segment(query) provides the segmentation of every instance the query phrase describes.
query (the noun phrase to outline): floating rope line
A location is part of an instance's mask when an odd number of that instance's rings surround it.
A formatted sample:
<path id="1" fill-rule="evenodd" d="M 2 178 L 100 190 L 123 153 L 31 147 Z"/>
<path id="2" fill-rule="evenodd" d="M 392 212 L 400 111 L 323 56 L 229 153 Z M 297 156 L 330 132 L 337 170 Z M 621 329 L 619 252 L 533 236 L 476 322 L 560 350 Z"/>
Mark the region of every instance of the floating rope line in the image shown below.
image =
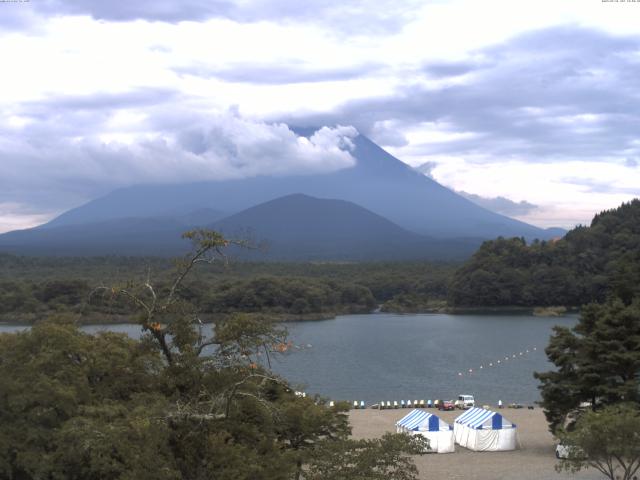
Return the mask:
<path id="1" fill-rule="evenodd" d="M 506 356 L 495 361 L 489 362 L 486 366 L 488 368 L 497 367 L 504 364 L 510 360 L 524 358 L 529 354 L 537 351 L 537 347 L 535 345 L 529 349 L 526 349 Z M 462 377 L 466 375 L 470 376 L 475 373 L 473 368 L 469 368 L 469 369 L 458 372 L 457 376 Z M 484 363 L 475 370 L 486 370 Z"/>

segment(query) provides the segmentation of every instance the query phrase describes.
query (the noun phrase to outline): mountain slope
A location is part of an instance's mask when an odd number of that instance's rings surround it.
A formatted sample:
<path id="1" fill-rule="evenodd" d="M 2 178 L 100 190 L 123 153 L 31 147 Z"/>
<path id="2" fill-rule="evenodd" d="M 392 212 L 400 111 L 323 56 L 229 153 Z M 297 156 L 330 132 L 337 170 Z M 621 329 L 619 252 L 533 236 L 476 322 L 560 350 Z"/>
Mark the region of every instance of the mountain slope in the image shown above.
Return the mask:
<path id="1" fill-rule="evenodd" d="M 266 242 L 267 249 L 254 250 L 236 249 L 231 251 L 232 255 L 257 260 L 377 260 L 422 259 L 446 260 L 467 258 L 477 247 L 481 240 L 434 240 L 405 230 L 386 219 L 352 203 L 341 200 L 319 199 L 300 194 L 294 194 L 263 203 L 205 226 L 223 232 L 230 238 L 250 239 L 260 243 Z M 183 254 L 190 246 L 180 238 L 181 233 L 191 227 L 174 219 L 160 218 L 129 218 L 108 220 L 78 225 L 66 225 L 12 232 L 0 236 L 0 251 L 23 254 L 70 255 L 149 255 L 172 256 Z"/>
<path id="2" fill-rule="evenodd" d="M 10 232 L 0 236 L 0 251 L 4 253 L 35 255 L 68 256 L 116 255 L 138 255 L 161 256 L 173 255 L 184 250 L 186 243 L 180 239 L 181 233 L 187 229 L 182 223 L 165 219 L 126 218 L 124 219 L 113 219 L 79 225 L 65 225 L 49 228 L 37 228 Z"/>
<path id="3" fill-rule="evenodd" d="M 267 251 L 254 253 L 238 252 L 256 259 L 263 258 L 286 260 L 379 260 L 428 258 L 433 259 L 447 259 L 468 257 L 479 244 L 479 240 L 442 241 L 428 238 L 405 230 L 386 219 L 355 204 L 343 200 L 319 199 L 301 194 L 293 194 L 260 204 L 215 223 L 211 227 L 233 237 L 250 235 L 258 241 L 263 240 L 267 242 Z"/>
<path id="4" fill-rule="evenodd" d="M 237 212 L 267 201 L 290 194 L 301 193 L 322 198 L 332 198 L 351 201 L 384 217 L 410 231 L 439 238 L 469 237 L 494 238 L 498 236 L 523 236 L 527 238 L 551 238 L 551 234 L 531 225 L 491 212 L 469 201 L 421 174 L 389 154 L 365 137 L 360 135 L 354 139 L 355 148 L 352 154 L 357 160 L 356 166 L 331 173 L 288 177 L 258 177 L 234 180 L 211 181 L 178 185 L 142 185 L 120 189 L 61 215 L 42 228 L 80 224 L 126 217 L 152 217 L 178 215 L 202 208 L 211 208 L 228 212 Z"/>
<path id="5" fill-rule="evenodd" d="M 78 256 L 99 255 L 136 255 L 171 256 L 184 251 L 189 245 L 180 239 L 182 232 L 198 226 L 204 226 L 223 217 L 222 212 L 210 209 L 201 209 L 174 217 L 128 218 L 119 218 L 75 225 L 64 225 L 47 228 L 38 227 L 31 229 L 15 231 L 0 235 L 0 252 L 19 254 Z"/>

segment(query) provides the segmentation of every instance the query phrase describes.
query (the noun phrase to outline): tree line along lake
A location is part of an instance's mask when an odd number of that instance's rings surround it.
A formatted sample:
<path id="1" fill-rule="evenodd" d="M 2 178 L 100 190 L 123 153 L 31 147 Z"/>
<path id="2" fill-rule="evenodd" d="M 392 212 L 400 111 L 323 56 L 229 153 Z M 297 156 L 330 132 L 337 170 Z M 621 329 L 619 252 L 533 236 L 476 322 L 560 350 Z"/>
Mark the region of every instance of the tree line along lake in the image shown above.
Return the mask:
<path id="1" fill-rule="evenodd" d="M 365 401 L 367 405 L 389 400 L 451 399 L 460 394 L 474 394 L 478 403 L 496 404 L 501 399 L 506 405 L 513 402 L 531 404 L 540 398 L 533 372 L 553 369 L 544 352 L 554 325 L 573 326 L 577 321 L 577 316 L 553 317 L 507 314 L 450 315 L 446 314 L 373 314 L 339 316 L 333 320 L 286 323 L 292 346 L 284 353 L 271 356 L 272 369 L 301 390 L 336 400 Z M 125 333 L 136 339 L 142 332 L 137 324 L 85 325 L 82 330 L 93 333 L 104 329 Z M 22 330 L 25 326 L 0 324 L 0 333 Z"/>

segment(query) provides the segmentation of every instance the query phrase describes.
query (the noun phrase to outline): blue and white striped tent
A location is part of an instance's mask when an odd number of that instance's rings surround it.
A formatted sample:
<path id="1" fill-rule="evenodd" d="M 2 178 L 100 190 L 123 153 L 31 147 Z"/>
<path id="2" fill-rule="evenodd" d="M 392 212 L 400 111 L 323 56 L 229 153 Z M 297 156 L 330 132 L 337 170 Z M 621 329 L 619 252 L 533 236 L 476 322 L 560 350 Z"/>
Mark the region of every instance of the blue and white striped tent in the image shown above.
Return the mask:
<path id="1" fill-rule="evenodd" d="M 454 451 L 454 441 L 453 428 L 449 425 L 441 420 L 438 416 L 423 410 L 419 410 L 415 409 L 395 423 L 398 433 L 403 432 L 426 437 L 429 441 L 429 451 L 440 453 L 449 453 Z"/>
<path id="2" fill-rule="evenodd" d="M 444 431 L 452 430 L 452 427 L 444 422 L 437 416 L 424 410 L 420 410 L 414 409 L 408 414 L 396 423 L 397 429 L 400 431 L 437 431 L 446 430 Z"/>
<path id="3" fill-rule="evenodd" d="M 480 408 L 472 408 L 456 418 L 455 423 L 466 425 L 470 428 L 475 429 L 490 428 L 494 429 L 511 428 L 515 428 L 515 425 L 505 422 L 501 414 Z"/>
<path id="4" fill-rule="evenodd" d="M 479 408 L 472 408 L 461 415 L 454 421 L 454 434 L 456 443 L 471 450 L 482 451 L 492 451 L 515 450 L 517 442 L 517 436 L 516 425 L 505 420 L 499 413 Z"/>

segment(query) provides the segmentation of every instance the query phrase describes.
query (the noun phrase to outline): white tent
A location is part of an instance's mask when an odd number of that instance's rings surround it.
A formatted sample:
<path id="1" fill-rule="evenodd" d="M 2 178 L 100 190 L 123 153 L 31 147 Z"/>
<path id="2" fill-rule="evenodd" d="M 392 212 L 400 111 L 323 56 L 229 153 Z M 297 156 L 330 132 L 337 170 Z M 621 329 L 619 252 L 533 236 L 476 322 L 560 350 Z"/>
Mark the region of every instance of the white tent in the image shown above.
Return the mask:
<path id="1" fill-rule="evenodd" d="M 464 447 L 476 451 L 498 451 L 515 450 L 517 443 L 517 432 L 516 425 L 509 422 L 504 419 L 501 414 L 480 408 L 472 408 L 456 418 L 454 425 L 454 430 L 455 442 Z"/>
<path id="2" fill-rule="evenodd" d="M 419 410 L 415 409 L 397 422 L 396 423 L 397 433 L 405 432 L 414 435 L 421 435 L 425 437 L 429 440 L 429 447 L 427 451 L 441 453 L 449 453 L 454 452 L 454 433 L 452 427 L 441 420 L 439 417 L 424 410 Z"/>

